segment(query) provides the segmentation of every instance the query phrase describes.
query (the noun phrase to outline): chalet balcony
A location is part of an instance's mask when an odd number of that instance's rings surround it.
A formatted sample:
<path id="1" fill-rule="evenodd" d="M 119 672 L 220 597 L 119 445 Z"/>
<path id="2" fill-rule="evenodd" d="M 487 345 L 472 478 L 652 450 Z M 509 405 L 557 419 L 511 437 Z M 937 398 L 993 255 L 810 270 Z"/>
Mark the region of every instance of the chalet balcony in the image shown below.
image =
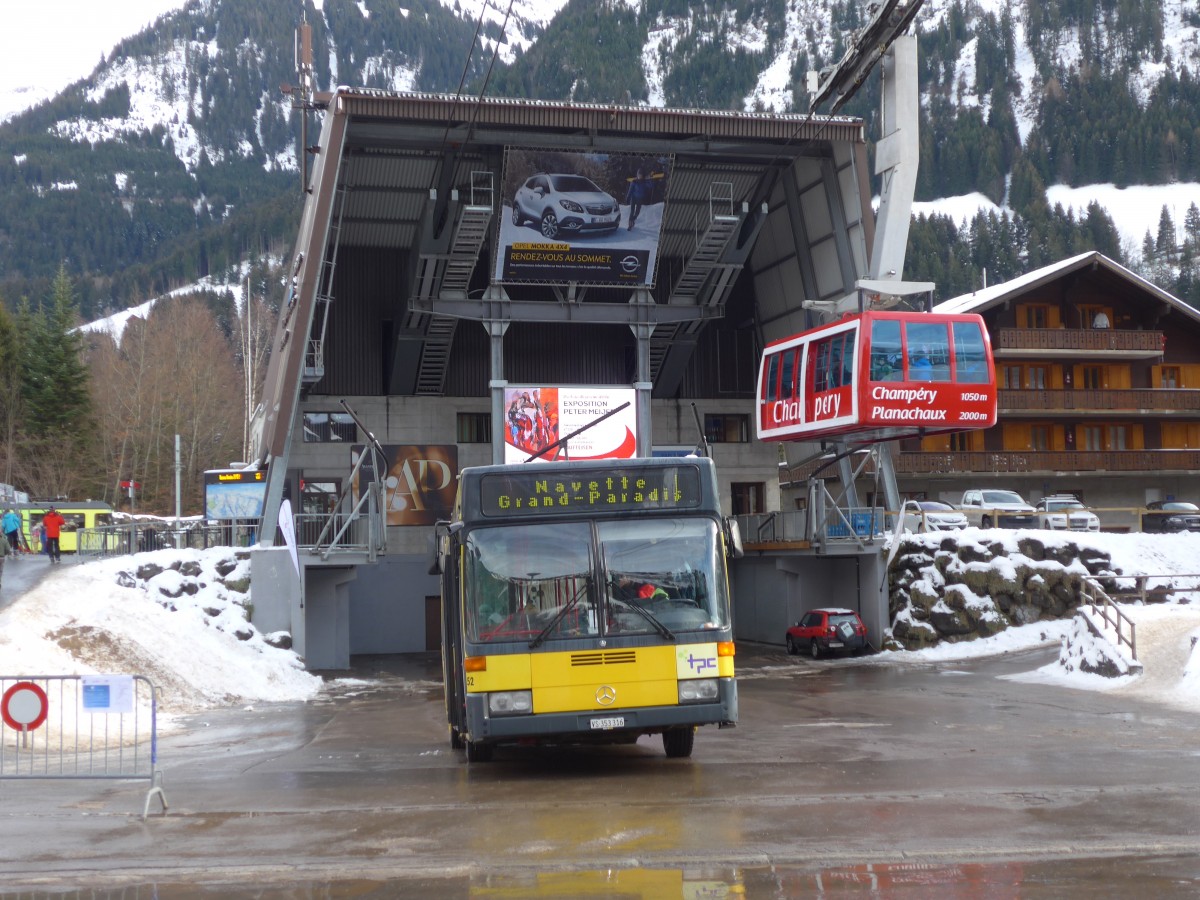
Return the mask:
<path id="1" fill-rule="evenodd" d="M 903 451 L 893 457 L 897 476 L 958 476 L 969 473 L 992 474 L 1122 473 L 1129 474 L 1169 472 L 1176 473 L 1200 473 L 1200 449 L 1192 450 L 1057 451 Z M 817 461 L 780 471 L 781 485 L 796 487 L 813 476 L 829 479 L 837 478 L 837 469 Z M 875 475 L 874 463 L 869 461 L 859 475 L 870 478 Z"/>
<path id="2" fill-rule="evenodd" d="M 1200 450 L 1125 450 L 1121 451 L 991 451 L 967 452 L 901 452 L 894 461 L 897 475 L 921 475 L 975 473 L 997 474 L 1014 473 L 1037 473 L 1042 474 L 1088 472 L 1102 473 L 1200 472 Z"/>
<path id="3" fill-rule="evenodd" d="M 992 334 L 993 355 L 997 358 L 1116 358 L 1137 359 L 1158 357 L 1164 352 L 1165 336 L 1162 331 L 1101 329 L 1074 329 L 1056 328 L 1038 329 L 998 328 Z"/>
<path id="4" fill-rule="evenodd" d="M 1064 390 L 1002 390 L 998 390 L 998 409 L 1001 415 L 1029 412 L 1046 413 L 1103 413 L 1130 414 L 1143 412 L 1167 415 L 1174 413 L 1200 414 L 1200 390 L 1174 389 Z"/>

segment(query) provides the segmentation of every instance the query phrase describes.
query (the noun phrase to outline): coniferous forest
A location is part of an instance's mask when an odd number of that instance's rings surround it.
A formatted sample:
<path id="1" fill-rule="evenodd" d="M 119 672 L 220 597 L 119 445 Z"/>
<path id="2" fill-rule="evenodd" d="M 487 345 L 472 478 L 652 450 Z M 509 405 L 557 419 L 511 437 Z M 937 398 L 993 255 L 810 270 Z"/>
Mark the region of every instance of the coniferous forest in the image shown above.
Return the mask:
<path id="1" fill-rule="evenodd" d="M 194 2 L 119 45 L 92 77 L 0 127 L 0 291 L 11 308 L 23 297 L 46 296 L 61 265 L 76 282 L 81 316 L 91 318 L 228 269 L 244 259 L 285 254 L 302 206 L 295 161 L 300 119 L 279 85 L 295 82 L 293 43 L 299 13 L 292 0 L 229 0 L 218 5 Z M 1200 182 L 1200 90 L 1193 60 L 1173 58 L 1162 0 L 1134 7 L 1120 0 L 1053 0 L 1000 10 L 954 0 L 928 4 L 918 16 L 922 151 L 917 200 L 980 193 L 1009 211 L 1011 220 L 960 222 L 955 244 L 939 242 L 944 225 L 914 222 L 910 277 L 942 281 L 938 274 L 988 270 L 990 278 L 1035 267 L 1058 248 L 1088 247 L 1172 281 L 1162 286 L 1193 302 L 1185 224 L 1176 221 L 1176 245 L 1142 259 L 1141 247 L 1121 248 L 1095 211 L 1073 217 L 1045 205 L 1046 185 L 1125 185 Z M 851 0 L 812 2 L 802 29 L 790 24 L 785 0 L 741 0 L 719 5 L 670 0 L 568 2 L 546 26 L 510 19 L 511 53 L 492 60 L 501 28 L 493 21 L 479 28 L 463 8 L 431 0 L 374 0 L 368 14 L 355 0 L 327 0 L 319 10 L 309 1 L 303 14 L 313 28 L 315 83 L 598 102 L 648 102 L 650 61 L 660 77 L 659 100 L 669 106 L 744 109 L 762 71 L 784 47 L 794 49 L 792 108 L 805 111 L 804 72 L 836 62 L 868 12 Z M 871 78 L 843 112 L 874 122 L 879 104 L 877 81 Z M 161 110 L 148 118 L 143 91 L 132 88 L 134 72 L 155 74 Z M 1198 14 L 1184 10 L 1174 28 L 1196 28 Z M 1017 77 L 1018 51 L 1032 59 L 1032 73 Z M 1022 139 L 1017 109 L 1033 120 Z M 943 247 L 939 266 L 924 247 Z M 950 297 L 960 283 L 952 277 L 943 290 Z"/>

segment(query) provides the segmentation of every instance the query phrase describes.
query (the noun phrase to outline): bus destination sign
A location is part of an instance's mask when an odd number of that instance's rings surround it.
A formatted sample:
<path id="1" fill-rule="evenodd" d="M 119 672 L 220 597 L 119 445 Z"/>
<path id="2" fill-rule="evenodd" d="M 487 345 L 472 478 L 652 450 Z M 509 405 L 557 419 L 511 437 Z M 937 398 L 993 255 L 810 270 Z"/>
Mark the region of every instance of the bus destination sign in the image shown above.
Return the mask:
<path id="1" fill-rule="evenodd" d="M 531 516 L 577 512 L 616 512 L 697 508 L 701 501 L 701 483 L 698 467 L 685 465 L 647 469 L 632 467 L 615 467 L 602 473 L 593 472 L 549 477 L 532 467 L 528 471 L 483 475 L 480 486 L 481 513 L 486 516 Z"/>

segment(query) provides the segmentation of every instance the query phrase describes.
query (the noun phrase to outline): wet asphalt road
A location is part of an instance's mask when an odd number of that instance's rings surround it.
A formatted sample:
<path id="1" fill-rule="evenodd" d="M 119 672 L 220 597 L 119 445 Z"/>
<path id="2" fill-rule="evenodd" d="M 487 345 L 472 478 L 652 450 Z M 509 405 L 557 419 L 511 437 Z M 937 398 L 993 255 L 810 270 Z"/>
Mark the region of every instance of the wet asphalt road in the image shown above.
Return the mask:
<path id="1" fill-rule="evenodd" d="M 460 896 L 785 897 L 827 893 L 938 896 L 1193 896 L 1200 892 L 1200 716 L 1099 694 L 999 679 L 1049 662 L 1052 649 L 956 665 L 885 665 L 875 659 L 809 662 L 770 648 L 739 647 L 741 726 L 731 730 L 702 729 L 691 760 L 667 760 L 657 738 L 618 748 L 500 750 L 494 763 L 468 767 L 446 738 L 437 659 L 431 656 L 356 659 L 355 682 L 336 682 L 314 703 L 214 711 L 187 719 L 182 730 L 159 740 L 169 812 L 141 821 L 146 784 L 81 781 L 0 781 L 0 896 L 57 896 L 71 887 L 100 890 L 95 896 Z"/>

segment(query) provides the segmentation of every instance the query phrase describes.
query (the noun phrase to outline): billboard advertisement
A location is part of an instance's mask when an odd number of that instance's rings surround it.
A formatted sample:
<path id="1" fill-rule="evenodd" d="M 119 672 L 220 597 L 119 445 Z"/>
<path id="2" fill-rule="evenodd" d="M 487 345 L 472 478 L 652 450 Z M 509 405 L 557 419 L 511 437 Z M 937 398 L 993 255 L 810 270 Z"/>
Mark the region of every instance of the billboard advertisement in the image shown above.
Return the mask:
<path id="1" fill-rule="evenodd" d="M 204 473 L 205 501 L 205 518 L 211 520 L 244 519 L 262 518 L 266 491 L 266 470 L 209 470 Z"/>
<path id="2" fill-rule="evenodd" d="M 506 149 L 505 169 L 493 281 L 502 283 L 615 285 L 632 287 L 653 286 L 661 231 L 673 157 L 534 149 L 510 147 Z"/>
<path id="3" fill-rule="evenodd" d="M 385 469 L 382 473 L 376 472 L 373 455 L 368 453 L 353 485 L 354 503 L 358 502 L 366 485 L 378 479 L 382 480 L 387 526 L 433 525 L 439 519 L 447 519 L 452 511 L 457 486 L 458 464 L 456 445 L 383 445 L 384 457 L 382 464 Z M 365 445 L 353 445 L 351 465 L 357 464 L 365 449 Z"/>
<path id="4" fill-rule="evenodd" d="M 626 387 L 594 387 L 510 386 L 504 390 L 505 421 L 502 425 L 505 437 L 504 463 L 523 462 L 543 448 L 565 439 L 559 446 L 539 456 L 536 461 L 606 459 L 627 459 L 636 457 L 637 436 L 636 413 L 636 390 Z M 598 421 L 609 412 L 608 418 Z"/>

